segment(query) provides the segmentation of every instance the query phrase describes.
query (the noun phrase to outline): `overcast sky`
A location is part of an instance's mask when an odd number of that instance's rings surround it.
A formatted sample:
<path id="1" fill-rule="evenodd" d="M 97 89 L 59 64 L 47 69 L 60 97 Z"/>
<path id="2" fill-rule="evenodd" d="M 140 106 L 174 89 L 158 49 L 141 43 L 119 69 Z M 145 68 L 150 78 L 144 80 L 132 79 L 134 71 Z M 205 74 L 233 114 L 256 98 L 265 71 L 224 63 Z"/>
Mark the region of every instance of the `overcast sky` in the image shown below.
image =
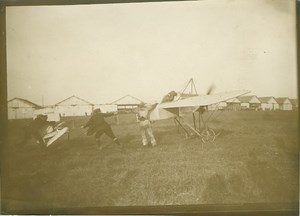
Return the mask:
<path id="1" fill-rule="evenodd" d="M 204 93 L 211 83 L 216 84 L 215 92 L 243 89 L 250 90 L 258 96 L 285 96 L 293 98 L 297 97 L 295 4 L 293 0 L 205 0 L 201 1 L 140 3 L 62 6 L 32 6 L 7 8 L 7 46 L 8 98 L 19 97 L 41 104 L 44 96 L 44 104 L 54 104 L 72 95 L 76 95 L 93 103 L 109 103 L 125 95 L 130 94 L 148 102 L 158 101 L 168 92 L 172 90 L 181 91 L 190 78 L 194 78 L 198 93 Z"/>

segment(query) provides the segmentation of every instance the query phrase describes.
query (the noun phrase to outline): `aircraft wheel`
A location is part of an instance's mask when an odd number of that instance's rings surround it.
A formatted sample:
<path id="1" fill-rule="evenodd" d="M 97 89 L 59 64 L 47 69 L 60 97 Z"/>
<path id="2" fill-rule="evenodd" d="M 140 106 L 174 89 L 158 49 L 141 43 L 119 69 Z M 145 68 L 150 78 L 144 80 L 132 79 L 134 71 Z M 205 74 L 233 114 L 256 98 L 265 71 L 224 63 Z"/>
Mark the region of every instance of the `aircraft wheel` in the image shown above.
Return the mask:
<path id="1" fill-rule="evenodd" d="M 204 143 L 213 142 L 214 142 L 216 138 L 219 134 L 216 134 L 214 130 L 210 128 L 203 130 L 201 134 L 202 140 Z"/>

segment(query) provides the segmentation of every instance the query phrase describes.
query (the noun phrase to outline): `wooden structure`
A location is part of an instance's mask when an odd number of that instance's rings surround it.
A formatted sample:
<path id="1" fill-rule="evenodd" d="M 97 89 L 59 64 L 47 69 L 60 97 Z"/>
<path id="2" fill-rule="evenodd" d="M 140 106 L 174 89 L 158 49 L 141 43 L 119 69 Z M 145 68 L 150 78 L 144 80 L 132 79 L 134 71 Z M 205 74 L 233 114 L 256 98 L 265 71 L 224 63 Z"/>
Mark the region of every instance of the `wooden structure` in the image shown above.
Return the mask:
<path id="1" fill-rule="evenodd" d="M 281 110 L 288 111 L 293 109 L 292 103 L 289 98 L 285 97 L 278 97 L 280 98 L 275 98 L 275 99 L 279 105 L 279 109 Z"/>
<path id="2" fill-rule="evenodd" d="M 104 113 L 108 113 L 117 112 L 118 110 L 118 109 L 117 105 L 111 104 L 94 104 L 94 109 L 99 108 L 100 108 L 101 112 Z"/>
<path id="3" fill-rule="evenodd" d="M 275 99 L 274 97 L 259 97 L 258 99 L 260 100 L 261 104 L 261 109 L 265 111 L 266 110 L 277 110 L 279 109 L 279 105 Z"/>
<path id="4" fill-rule="evenodd" d="M 236 98 L 240 101 L 241 109 L 250 110 L 259 110 L 261 105 L 261 103 L 257 96 L 253 95 L 249 96 L 240 96 Z"/>
<path id="5" fill-rule="evenodd" d="M 86 116 L 91 114 L 94 108 L 94 104 L 91 103 L 74 95 L 70 97 L 59 102 L 55 104 L 55 108 L 61 116 Z"/>
<path id="6" fill-rule="evenodd" d="M 33 118 L 34 114 L 33 114 L 36 109 L 38 109 L 42 108 L 42 107 L 28 100 L 20 98 L 14 98 L 8 101 L 8 119 L 20 119 Z"/>
<path id="7" fill-rule="evenodd" d="M 294 110 L 298 110 L 298 99 L 290 99 L 290 100 L 292 104 L 292 109 Z"/>
<path id="8" fill-rule="evenodd" d="M 228 110 L 237 111 L 241 110 L 241 101 L 237 98 L 232 98 L 234 99 L 227 100 L 226 103 L 226 109 Z"/>
<path id="9" fill-rule="evenodd" d="M 112 105 L 117 105 L 117 107 L 118 111 L 123 112 L 132 112 L 137 109 L 138 105 L 143 102 L 143 101 L 137 98 L 130 95 L 126 95 L 121 98 L 110 103 Z"/>

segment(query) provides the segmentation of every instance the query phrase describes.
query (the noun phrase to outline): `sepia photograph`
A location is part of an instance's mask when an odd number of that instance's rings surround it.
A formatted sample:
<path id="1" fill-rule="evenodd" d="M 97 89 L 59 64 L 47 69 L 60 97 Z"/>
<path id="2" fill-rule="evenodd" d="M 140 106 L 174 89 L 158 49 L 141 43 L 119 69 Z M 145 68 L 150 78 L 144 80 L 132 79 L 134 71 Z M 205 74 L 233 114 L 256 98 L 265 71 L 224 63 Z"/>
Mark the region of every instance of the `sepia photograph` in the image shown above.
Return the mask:
<path id="1" fill-rule="evenodd" d="M 134 2 L 110 2 L 90 4 L 63 3 L 59 4 L 41 0 L 26 6 L 21 2 L 2 7 L 1 18 L 5 23 L 5 39 L 1 41 L 4 51 L 5 72 L 1 72 L 1 79 L 6 81 L 5 103 L 6 111 L 6 135 L 5 142 L 2 146 L 1 166 L 1 214 L 34 214 L 169 213 L 231 211 L 238 209 L 246 212 L 275 210 L 292 213 L 298 210 L 299 200 L 299 150 L 297 52 L 296 0 L 217 0 Z"/>

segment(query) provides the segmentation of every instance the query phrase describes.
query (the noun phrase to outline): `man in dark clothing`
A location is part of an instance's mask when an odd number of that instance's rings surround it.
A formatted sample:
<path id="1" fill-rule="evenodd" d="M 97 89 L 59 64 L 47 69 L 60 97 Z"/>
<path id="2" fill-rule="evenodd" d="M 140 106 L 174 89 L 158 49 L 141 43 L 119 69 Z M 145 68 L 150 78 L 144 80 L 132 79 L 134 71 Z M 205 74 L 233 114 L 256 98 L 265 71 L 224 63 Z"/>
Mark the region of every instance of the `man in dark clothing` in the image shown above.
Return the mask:
<path id="1" fill-rule="evenodd" d="M 161 102 L 161 103 L 170 102 L 174 100 L 177 95 L 178 94 L 174 91 L 169 92 L 167 95 L 164 96 Z"/>
<path id="2" fill-rule="evenodd" d="M 94 134 L 95 134 L 96 141 L 99 148 L 100 149 L 102 149 L 102 144 L 101 146 L 100 138 L 104 133 L 112 139 L 117 145 L 121 146 L 120 142 L 119 141 L 115 136 L 109 124 L 105 121 L 104 117 L 109 117 L 115 115 L 112 113 L 101 113 L 101 110 L 98 108 L 94 110 L 90 119 L 89 120 L 82 128 L 87 128 L 88 126 L 87 135 L 90 136 Z"/>
<path id="3" fill-rule="evenodd" d="M 42 147 L 46 147 L 44 140 L 42 137 L 41 132 L 42 128 L 46 127 L 47 126 L 52 126 L 56 123 L 47 121 L 47 115 L 38 115 L 29 125 L 24 128 L 24 137 L 22 142 L 20 143 L 23 144 L 24 144 L 33 137 L 34 137 L 41 146 Z"/>

